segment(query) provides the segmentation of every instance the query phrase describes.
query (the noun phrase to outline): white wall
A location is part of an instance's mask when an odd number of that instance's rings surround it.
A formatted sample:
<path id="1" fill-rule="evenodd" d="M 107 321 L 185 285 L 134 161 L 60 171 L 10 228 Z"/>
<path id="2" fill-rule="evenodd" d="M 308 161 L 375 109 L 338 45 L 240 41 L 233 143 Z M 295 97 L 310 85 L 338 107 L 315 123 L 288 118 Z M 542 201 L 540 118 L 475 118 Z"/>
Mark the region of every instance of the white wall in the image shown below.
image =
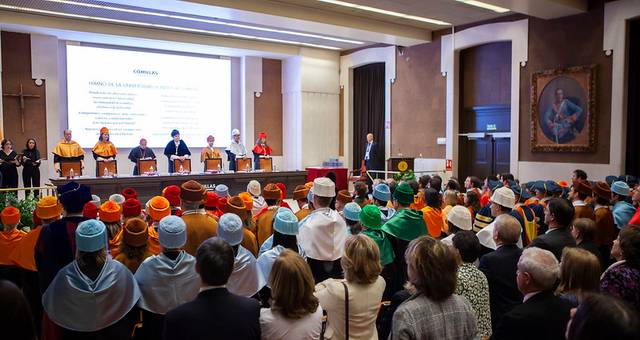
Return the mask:
<path id="1" fill-rule="evenodd" d="M 337 52 L 332 52 L 301 48 L 299 54 L 283 60 L 282 76 L 283 110 L 283 126 L 285 166 L 291 169 L 303 169 L 308 166 L 320 165 L 324 161 L 330 158 L 338 158 L 339 152 L 339 133 L 338 129 L 339 109 L 339 56 Z"/>

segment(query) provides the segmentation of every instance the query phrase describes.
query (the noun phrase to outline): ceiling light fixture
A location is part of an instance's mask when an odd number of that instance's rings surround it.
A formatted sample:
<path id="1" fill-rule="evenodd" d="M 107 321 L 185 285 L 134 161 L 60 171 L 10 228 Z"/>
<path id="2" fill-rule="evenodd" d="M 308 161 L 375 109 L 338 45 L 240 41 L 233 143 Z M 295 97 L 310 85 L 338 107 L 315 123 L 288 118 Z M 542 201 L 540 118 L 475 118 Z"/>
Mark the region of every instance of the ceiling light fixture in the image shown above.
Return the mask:
<path id="1" fill-rule="evenodd" d="M 114 11 L 168 18 L 177 19 L 195 22 L 199 22 L 241 28 L 276 33 L 312 38 L 359 45 L 365 44 L 365 42 L 354 40 L 333 37 L 316 34 L 264 27 L 224 21 L 212 19 L 201 18 L 189 16 L 164 13 L 134 9 L 95 4 L 85 3 L 67 0 L 45 0 L 50 2 L 66 4 L 92 8 L 104 9 Z"/>
<path id="2" fill-rule="evenodd" d="M 423 17 L 417 16 L 396 12 L 373 7 L 351 3 L 350 2 L 335 0 L 317 0 L 323 2 L 345 7 L 387 15 L 406 19 L 428 23 L 438 25 L 445 26 L 449 26 L 452 24 L 447 22 L 439 20 Z"/>
<path id="3" fill-rule="evenodd" d="M 236 33 L 232 33 L 215 31 L 166 25 L 126 20 L 99 17 L 68 13 L 24 7 L 0 4 L 0 9 L 4 9 L 24 12 L 73 18 L 90 20 L 121 24 L 165 29 L 179 31 L 205 34 L 253 40 L 295 45 L 333 50 L 341 50 L 341 48 L 332 46 L 317 44 L 293 41 L 281 39 L 262 37 Z"/>
<path id="4" fill-rule="evenodd" d="M 456 0 L 456 1 L 467 4 L 469 5 L 486 9 L 499 13 L 505 13 L 511 11 L 507 8 L 506 8 L 483 2 L 475 0 Z"/>

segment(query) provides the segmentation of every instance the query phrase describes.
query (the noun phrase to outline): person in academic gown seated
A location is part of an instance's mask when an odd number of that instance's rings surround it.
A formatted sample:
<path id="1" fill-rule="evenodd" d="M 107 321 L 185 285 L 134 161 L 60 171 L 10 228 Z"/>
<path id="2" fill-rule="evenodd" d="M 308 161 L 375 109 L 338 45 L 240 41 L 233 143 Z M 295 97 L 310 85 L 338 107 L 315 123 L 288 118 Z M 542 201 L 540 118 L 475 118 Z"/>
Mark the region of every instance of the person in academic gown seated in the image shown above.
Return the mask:
<path id="1" fill-rule="evenodd" d="M 137 167 L 138 160 L 143 160 L 156 159 L 156 155 L 152 149 L 147 147 L 147 141 L 145 138 L 141 138 L 139 144 L 139 146 L 132 148 L 129 154 L 128 159 L 134 163 L 133 175 L 140 175 L 139 170 Z"/>
<path id="2" fill-rule="evenodd" d="M 270 309 L 265 308 L 261 309 L 260 324 L 263 339 L 283 340 L 288 339 L 319 339 L 322 328 L 322 309 L 317 298 L 314 294 L 314 281 L 310 270 L 304 259 L 298 253 L 286 248 L 280 255 L 275 258 L 269 281 L 272 291 L 273 300 Z"/>
<path id="3" fill-rule="evenodd" d="M 235 295 L 227 291 L 227 283 L 234 267 L 234 250 L 223 238 L 215 237 L 204 241 L 198 248 L 196 258 L 196 271 L 200 274 L 201 284 L 200 292 L 194 301 L 188 302 L 168 312 L 165 317 L 163 336 L 163 340 L 223 340 L 227 339 L 250 340 L 260 340 L 260 305 L 257 300 Z"/>
<path id="4" fill-rule="evenodd" d="M 95 145 L 92 150 L 94 159 L 97 161 L 114 161 L 117 154 L 117 150 L 113 143 L 110 141 L 110 137 L 109 130 L 105 127 L 100 129 L 99 141 Z M 102 169 L 98 169 L 96 165 L 96 176 L 98 177 L 103 175 Z"/>
<path id="5" fill-rule="evenodd" d="M 2 188 L 18 188 L 18 175 L 17 168 L 20 164 L 17 153 L 13 149 L 13 142 L 9 139 L 3 139 L 1 143 L 0 158 L 0 170 L 2 182 L 1 185 Z"/>
<path id="6" fill-rule="evenodd" d="M 524 296 L 522 304 L 515 307 L 505 314 L 493 334 L 492 339 L 498 340 L 505 339 L 565 339 L 565 330 L 570 316 L 571 302 L 554 295 L 553 289 L 558 278 L 559 268 L 558 261 L 552 252 L 533 246 L 524 250 L 517 264 L 517 287 Z"/>
<path id="7" fill-rule="evenodd" d="M 20 211 L 16 208 L 12 206 L 8 206 L 0 212 L 1 217 L 2 227 L 0 230 L 0 279 L 4 279 L 9 280 L 20 286 L 21 284 L 20 276 L 21 276 L 19 268 L 14 265 L 10 258 L 10 256 L 14 249 L 18 247 L 21 241 L 26 235 L 26 233 L 16 228 L 20 222 L 21 216 Z"/>
<path id="8" fill-rule="evenodd" d="M 611 184 L 612 201 L 611 201 L 613 205 L 612 212 L 614 218 L 614 222 L 617 228 L 621 229 L 625 227 L 630 219 L 635 214 L 636 210 L 630 202 L 629 204 L 629 196 L 631 196 L 631 190 L 628 184 L 622 181 L 617 181 Z"/>
<path id="9" fill-rule="evenodd" d="M 261 194 L 262 192 L 260 183 L 256 180 L 251 180 L 247 186 L 247 190 L 251 195 L 253 199 L 253 203 L 252 214 L 254 216 L 258 214 L 261 210 L 267 206 L 264 198 Z"/>
<path id="10" fill-rule="evenodd" d="M 408 208 L 414 201 L 414 197 L 413 190 L 408 183 L 402 182 L 396 189 L 393 194 L 393 205 L 397 212 L 393 217 L 382 226 L 382 230 L 386 233 L 393 247 L 395 258 L 393 264 L 394 269 L 391 282 L 386 283 L 390 287 L 388 290 L 391 295 L 402 289 L 403 286 L 407 279 L 405 256 L 405 252 L 409 242 L 419 237 L 427 234 L 427 227 L 424 221 L 422 212 Z"/>
<path id="11" fill-rule="evenodd" d="M 373 203 L 379 208 L 383 225 L 394 216 L 396 212 L 394 208 L 387 208 L 388 203 L 391 199 L 391 193 L 390 189 L 388 185 L 384 183 L 377 184 L 373 188 Z"/>
<path id="12" fill-rule="evenodd" d="M 342 278 L 342 269 L 340 265 L 340 259 L 343 255 L 345 239 L 348 235 L 346 223 L 339 213 L 329 207 L 332 200 L 336 195 L 334 182 L 325 177 L 319 177 L 314 180 L 313 189 L 313 204 L 316 209 L 306 218 L 300 222 L 298 240 L 307 255 L 307 261 L 310 266 L 316 282 L 320 282 L 330 278 Z"/>
<path id="13" fill-rule="evenodd" d="M 65 161 L 81 161 L 81 168 L 84 169 L 84 151 L 78 143 L 72 140 L 72 130 L 64 130 L 64 139 L 57 144 L 52 152 L 54 156 L 54 167 L 57 172 L 61 174 L 60 162 Z M 76 174 L 77 176 L 81 174 Z"/>
<path id="14" fill-rule="evenodd" d="M 280 205 L 281 191 L 275 184 L 269 183 L 264 187 L 263 194 L 267 206 L 257 213 L 254 217 L 256 219 L 257 237 L 258 245 L 261 246 L 273 233 L 273 217 Z"/>
<path id="15" fill-rule="evenodd" d="M 246 170 L 244 169 L 236 169 L 236 158 L 241 158 L 246 157 L 247 153 L 245 146 L 240 142 L 240 131 L 237 129 L 233 129 L 231 135 L 232 133 L 232 138 L 230 146 L 225 150 L 227 154 L 229 163 L 229 169 L 233 171 Z"/>
<path id="16" fill-rule="evenodd" d="M 76 259 L 61 269 L 44 293 L 42 301 L 44 309 L 51 321 L 62 328 L 60 339 L 129 339 L 135 320 L 136 313 L 132 311 L 140 296 L 140 291 L 132 273 L 124 266 L 107 255 L 107 234 L 105 224 L 96 220 L 88 220 L 80 223 L 75 231 L 75 239 L 77 250 Z"/>
<path id="17" fill-rule="evenodd" d="M 218 236 L 227 242 L 232 247 L 235 258 L 234 262 L 233 271 L 227 283 L 227 289 L 234 294 L 247 297 L 254 297 L 266 285 L 266 281 L 262 274 L 255 257 L 245 248 L 241 246 L 243 235 L 243 227 L 241 219 L 237 215 L 230 213 L 226 213 L 220 217 L 218 228 Z"/>
<path id="18" fill-rule="evenodd" d="M 32 187 L 40 187 L 40 172 L 39 168 L 41 164 L 41 156 L 39 151 L 37 148 L 37 144 L 35 139 L 29 138 L 26 143 L 25 148 L 22 152 L 21 162 L 23 166 L 22 174 L 23 180 L 23 184 L 25 188 Z"/>
<path id="19" fill-rule="evenodd" d="M 203 162 L 207 159 L 214 158 L 221 158 L 221 156 L 218 150 L 214 148 L 215 138 L 214 136 L 210 135 L 207 138 L 207 145 L 206 147 L 202 149 L 200 156 L 200 161 Z"/>
<path id="20" fill-rule="evenodd" d="M 23 270 L 22 289 L 31 307 L 32 314 L 37 321 L 36 328 L 40 334 L 42 315 L 42 310 L 41 293 L 39 289 L 38 276 L 35 259 L 35 246 L 43 227 L 60 218 L 62 211 L 62 207 L 55 196 L 44 196 L 38 202 L 34 212 L 35 216 L 41 220 L 41 225 L 38 223 L 21 239 L 19 243 L 11 253 L 10 258 L 13 263 Z"/>
<path id="21" fill-rule="evenodd" d="M 288 208 L 279 208 L 273 219 L 274 232 L 273 236 L 270 240 L 271 248 L 260 255 L 257 260 L 258 265 L 265 279 L 269 278 L 274 263 L 278 257 L 286 248 L 296 252 L 302 257 L 306 258 L 303 248 L 298 244 L 296 234 L 297 236 L 299 231 L 298 220 L 294 214 Z"/>
<path id="22" fill-rule="evenodd" d="M 217 224 L 216 220 L 201 207 L 205 199 L 206 191 L 202 185 L 196 181 L 191 180 L 182 184 L 180 188 L 180 199 L 182 211 L 182 218 L 186 224 L 187 236 L 187 240 L 183 249 L 188 253 L 194 256 L 199 245 L 205 240 L 216 235 Z"/>
<path id="23" fill-rule="evenodd" d="M 309 190 L 306 186 L 302 185 L 298 185 L 294 190 L 293 194 L 293 198 L 298 205 L 299 209 L 295 214 L 299 221 L 310 215 L 312 211 L 309 207 L 307 196 Z"/>
<path id="24" fill-rule="evenodd" d="M 49 224 L 43 226 L 35 250 L 35 259 L 39 277 L 41 291 L 46 290 L 50 283 L 61 268 L 74 260 L 76 250 L 75 231 L 79 223 L 87 219 L 82 214 L 83 206 L 92 200 L 91 192 L 89 187 L 78 183 L 74 181 L 71 181 L 66 184 L 58 187 L 57 191 L 59 196 L 59 201 L 62 205 L 64 209 L 62 218 Z"/>
<path id="25" fill-rule="evenodd" d="M 173 140 L 169 142 L 166 146 L 164 150 L 164 154 L 168 159 L 168 173 L 174 173 L 180 169 L 174 169 L 173 161 L 177 159 L 183 161 L 190 158 L 191 153 L 186 144 L 183 140 L 181 140 L 179 131 L 174 129 L 171 133 Z"/>
<path id="26" fill-rule="evenodd" d="M 272 148 L 267 145 L 267 136 L 265 132 L 260 132 L 252 151 L 254 158 L 254 169 L 260 169 L 260 163 L 259 161 L 261 156 L 264 157 L 272 155 Z"/>
<path id="27" fill-rule="evenodd" d="M 129 218 L 122 229 L 122 239 L 119 245 L 119 253 L 114 259 L 124 265 L 134 274 L 135 274 L 139 266 L 145 259 L 154 255 L 151 251 L 149 245 L 149 229 L 145 221 L 139 218 Z"/>
<path id="28" fill-rule="evenodd" d="M 514 307 L 522 303 L 522 295 L 518 289 L 516 278 L 517 264 L 523 250 L 517 246 L 517 241 L 520 237 L 521 233 L 521 228 L 518 222 L 513 216 L 507 215 L 501 215 L 496 218 L 494 223 L 493 236 L 494 241 L 497 246 L 496 250 L 481 257 L 479 263 L 479 270 L 485 274 L 489 287 L 489 296 L 492 328 L 494 333 L 504 314 L 511 310 Z"/>
<path id="29" fill-rule="evenodd" d="M 570 198 L 574 207 L 574 220 L 580 218 L 587 218 L 595 221 L 595 215 L 592 207 L 587 204 L 586 200 L 592 196 L 592 189 L 590 184 L 583 181 L 579 180 L 574 182 L 568 197 Z"/>
<path id="30" fill-rule="evenodd" d="M 186 225 L 180 217 L 172 216 L 167 216 L 160 221 L 158 230 L 162 253 L 148 258 L 143 262 L 135 273 L 135 277 L 141 292 L 141 297 L 137 304 L 143 311 L 143 325 L 141 338 L 152 340 L 161 338 L 164 315 L 170 310 L 195 299 L 198 294 L 200 286 L 200 280 L 195 268 L 196 264 L 196 259 L 180 248 L 186 243 Z"/>
<path id="31" fill-rule="evenodd" d="M 255 228 L 251 229 L 253 225 L 253 220 L 250 215 L 250 210 L 246 209 L 245 201 L 238 195 L 231 197 L 227 200 L 227 204 L 224 208 L 224 213 L 230 213 L 235 214 L 240 217 L 243 224 L 243 239 L 241 245 L 253 255 L 258 257 L 258 250 L 259 250 L 255 234 Z"/>

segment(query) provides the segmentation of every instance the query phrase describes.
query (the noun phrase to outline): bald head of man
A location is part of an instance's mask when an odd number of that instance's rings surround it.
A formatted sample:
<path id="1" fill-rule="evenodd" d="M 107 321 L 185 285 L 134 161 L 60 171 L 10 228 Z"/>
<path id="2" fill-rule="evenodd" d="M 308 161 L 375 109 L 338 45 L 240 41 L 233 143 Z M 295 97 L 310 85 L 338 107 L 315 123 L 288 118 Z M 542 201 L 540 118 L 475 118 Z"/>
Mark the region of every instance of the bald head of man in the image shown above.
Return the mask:
<path id="1" fill-rule="evenodd" d="M 515 217 L 508 214 L 504 214 L 497 217 L 496 218 L 494 223 L 493 238 L 497 246 L 502 245 L 516 244 L 520 238 L 521 232 L 521 228 L 520 224 Z"/>

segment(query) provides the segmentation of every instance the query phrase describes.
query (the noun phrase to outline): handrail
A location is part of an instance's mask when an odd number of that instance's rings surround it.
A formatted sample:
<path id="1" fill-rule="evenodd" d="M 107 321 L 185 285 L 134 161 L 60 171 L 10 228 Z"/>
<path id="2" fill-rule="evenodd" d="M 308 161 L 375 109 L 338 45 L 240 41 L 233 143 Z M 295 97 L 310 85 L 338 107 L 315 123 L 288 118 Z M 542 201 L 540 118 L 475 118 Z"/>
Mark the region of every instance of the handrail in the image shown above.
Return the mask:
<path id="1" fill-rule="evenodd" d="M 44 191 L 46 196 L 47 195 L 51 195 L 56 196 L 57 192 L 57 190 L 56 186 L 50 185 L 44 185 L 46 186 L 34 187 L 30 187 L 26 188 L 22 187 L 18 188 L 2 188 L 0 189 L 0 193 L 14 192 L 18 195 L 18 192 L 23 192 L 26 197 L 28 191 Z"/>

